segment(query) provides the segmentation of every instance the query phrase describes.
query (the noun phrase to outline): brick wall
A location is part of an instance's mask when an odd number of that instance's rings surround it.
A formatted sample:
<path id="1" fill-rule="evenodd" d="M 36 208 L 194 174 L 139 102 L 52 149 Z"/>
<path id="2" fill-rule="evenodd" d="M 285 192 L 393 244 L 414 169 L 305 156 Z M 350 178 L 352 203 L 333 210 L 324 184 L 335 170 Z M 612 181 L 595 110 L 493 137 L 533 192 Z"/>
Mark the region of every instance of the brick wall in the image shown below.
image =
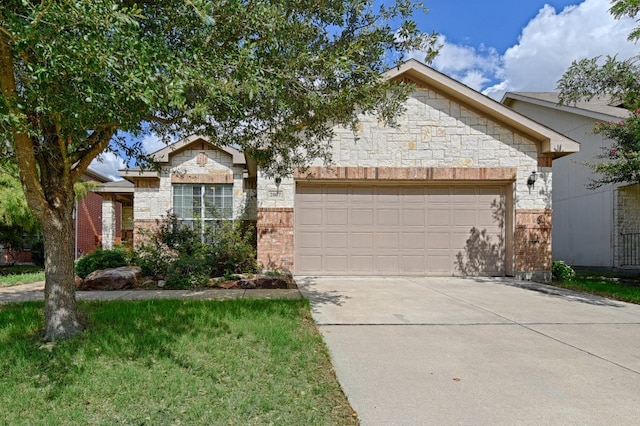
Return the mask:
<path id="1" fill-rule="evenodd" d="M 548 209 L 531 209 L 527 210 L 515 210 L 515 216 L 514 247 L 515 253 L 515 274 L 517 278 L 538 281 L 549 282 L 551 279 L 550 269 L 552 260 L 551 255 L 551 226 L 552 212 Z"/>
<path id="2" fill-rule="evenodd" d="M 101 245 L 102 227 L 102 196 L 93 192 L 89 192 L 86 197 L 78 200 L 77 209 L 77 248 L 78 256 L 92 252 Z"/>
<path id="3" fill-rule="evenodd" d="M 277 267 L 292 268 L 294 256 L 293 247 L 293 208 L 259 208 L 257 212 L 257 242 L 258 262 L 260 267 L 271 269 Z"/>

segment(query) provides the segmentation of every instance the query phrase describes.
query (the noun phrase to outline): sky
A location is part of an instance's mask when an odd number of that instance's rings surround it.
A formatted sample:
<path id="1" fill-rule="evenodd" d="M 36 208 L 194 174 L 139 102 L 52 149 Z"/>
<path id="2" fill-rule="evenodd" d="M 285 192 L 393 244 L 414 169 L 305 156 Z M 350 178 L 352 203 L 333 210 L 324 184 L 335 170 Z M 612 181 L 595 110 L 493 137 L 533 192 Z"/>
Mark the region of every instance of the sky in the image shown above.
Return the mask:
<path id="1" fill-rule="evenodd" d="M 426 33 L 439 33 L 438 43 L 441 47 L 438 55 L 429 65 L 441 72 L 499 101 L 506 91 L 554 91 L 558 80 L 574 60 L 599 56 L 617 55 L 618 59 L 626 59 L 637 55 L 640 51 L 640 45 L 628 41 L 627 37 L 636 24 L 632 18 L 615 20 L 608 11 L 611 5 L 609 0 L 423 0 L 428 12 L 415 15 L 419 29 Z M 94 161 L 91 167 L 108 176 L 117 177 L 117 169 L 125 167 L 125 161 L 112 154 L 103 154 L 101 162 Z M 152 134 L 141 141 L 149 153 L 165 146 Z M 424 54 L 415 51 L 412 56 L 419 60 L 424 61 Z"/>

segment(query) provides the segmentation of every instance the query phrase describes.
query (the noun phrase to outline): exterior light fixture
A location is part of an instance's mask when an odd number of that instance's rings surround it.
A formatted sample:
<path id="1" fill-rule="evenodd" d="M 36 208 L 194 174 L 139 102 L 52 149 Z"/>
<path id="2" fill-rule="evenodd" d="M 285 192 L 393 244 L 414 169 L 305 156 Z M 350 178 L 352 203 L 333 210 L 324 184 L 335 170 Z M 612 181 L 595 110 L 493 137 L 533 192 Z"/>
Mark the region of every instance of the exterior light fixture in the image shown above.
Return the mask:
<path id="1" fill-rule="evenodd" d="M 532 187 L 533 187 L 537 179 L 537 176 L 536 171 L 532 171 L 530 175 L 527 180 L 527 186 Z"/>
<path id="2" fill-rule="evenodd" d="M 275 179 L 276 191 L 279 191 L 279 188 L 281 184 L 282 180 L 280 176 L 276 176 Z"/>

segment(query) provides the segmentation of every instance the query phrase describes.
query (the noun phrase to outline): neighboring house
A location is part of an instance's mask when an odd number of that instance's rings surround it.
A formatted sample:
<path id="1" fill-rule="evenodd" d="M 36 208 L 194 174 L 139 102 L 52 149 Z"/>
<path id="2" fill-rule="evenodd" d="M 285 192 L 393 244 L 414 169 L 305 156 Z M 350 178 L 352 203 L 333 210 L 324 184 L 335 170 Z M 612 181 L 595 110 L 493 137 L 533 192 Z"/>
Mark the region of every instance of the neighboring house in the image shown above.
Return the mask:
<path id="1" fill-rule="evenodd" d="M 73 222 L 76 258 L 93 251 L 102 245 L 102 211 L 103 197 L 97 192 L 89 191 L 86 196 L 76 201 Z M 0 242 L 0 264 L 15 263 L 32 263 L 31 249 L 32 241 L 28 239 L 26 245 L 19 250 L 5 248 Z M 114 183 L 107 177 L 90 167 L 83 176 L 83 181 L 93 181 L 104 186 Z M 114 218 L 117 224 L 115 228 L 116 232 L 114 236 L 117 242 L 121 242 L 121 232 L 122 204 L 118 202 L 115 206 Z"/>
<path id="2" fill-rule="evenodd" d="M 136 231 L 150 227 L 170 210 L 184 221 L 209 219 L 206 206 L 211 203 L 228 217 L 237 217 L 257 194 L 257 259 L 264 268 L 285 267 L 300 275 L 435 275 L 508 276 L 545 281 L 550 279 L 551 184 L 552 160 L 578 151 L 578 143 L 539 124 L 414 60 L 388 72 L 385 77 L 416 85 L 406 104 L 407 110 L 398 120 L 399 128 L 386 127 L 373 116 L 362 116 L 357 132 L 337 127 L 333 148 L 333 166 L 314 163 L 304 172 L 297 170 L 289 177 L 268 177 L 255 168 L 255 163 L 232 148 L 215 148 L 204 137 L 189 137 L 153 154 L 162 166 L 159 172 L 128 169 L 120 172 L 133 186 L 129 196 L 133 204 L 133 224 Z M 103 191 L 125 196 L 112 188 Z M 115 226 L 112 219 L 102 229 Z M 106 200 L 103 210 L 112 208 Z"/>
<path id="3" fill-rule="evenodd" d="M 554 221 L 552 247 L 554 260 L 562 260 L 573 266 L 619 267 L 640 266 L 640 185 L 605 185 L 595 189 L 586 188 L 590 178 L 595 177 L 591 169 L 583 163 L 599 161 L 596 156 L 607 152 L 611 147 L 611 141 L 593 132 L 594 125 L 603 121 L 620 121 L 630 113 L 619 105 L 611 104 L 608 99 L 595 99 L 568 105 L 558 105 L 558 93 L 506 93 L 501 102 L 516 111 L 559 132 L 581 143 L 580 153 L 553 163 L 553 215 Z"/>
<path id="4" fill-rule="evenodd" d="M 93 251 L 102 246 L 102 213 L 103 196 L 98 192 L 94 191 L 89 191 L 85 197 L 77 200 L 76 205 L 74 219 L 74 234 L 76 251 L 76 258 Z M 84 175 L 82 180 L 89 181 L 93 181 L 102 185 L 109 185 L 114 181 L 90 167 Z M 115 218 L 118 224 L 116 227 L 117 231 L 115 237 L 117 242 L 121 243 L 121 235 L 122 203 L 116 204 L 116 211 Z"/>

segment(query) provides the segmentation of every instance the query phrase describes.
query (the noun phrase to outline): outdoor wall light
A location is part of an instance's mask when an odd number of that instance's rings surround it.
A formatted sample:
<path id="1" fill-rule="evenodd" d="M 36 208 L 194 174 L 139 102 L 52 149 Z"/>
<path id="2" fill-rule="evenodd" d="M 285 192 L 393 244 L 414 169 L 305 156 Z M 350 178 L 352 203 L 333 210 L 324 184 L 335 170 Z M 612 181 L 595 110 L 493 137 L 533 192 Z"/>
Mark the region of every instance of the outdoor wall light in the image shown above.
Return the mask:
<path id="1" fill-rule="evenodd" d="M 279 188 L 282 180 L 280 176 L 276 176 L 275 179 L 276 191 L 279 191 Z"/>
<path id="2" fill-rule="evenodd" d="M 536 171 L 532 171 L 530 175 L 527 180 L 527 186 L 532 187 L 533 187 L 537 179 L 537 176 Z"/>

